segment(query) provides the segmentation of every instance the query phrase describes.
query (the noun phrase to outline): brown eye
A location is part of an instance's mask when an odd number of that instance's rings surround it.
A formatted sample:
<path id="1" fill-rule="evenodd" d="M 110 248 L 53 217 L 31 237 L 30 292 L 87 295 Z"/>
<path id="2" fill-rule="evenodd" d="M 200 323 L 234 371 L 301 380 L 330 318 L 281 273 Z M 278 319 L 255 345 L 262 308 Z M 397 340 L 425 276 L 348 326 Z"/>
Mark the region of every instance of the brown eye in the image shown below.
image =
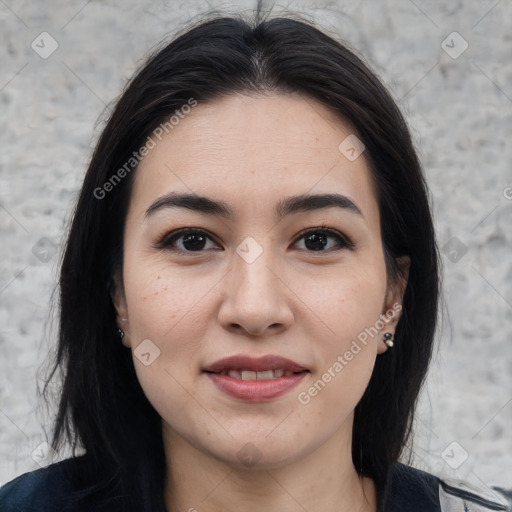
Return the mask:
<path id="1" fill-rule="evenodd" d="M 164 236 L 157 245 L 158 248 L 184 253 L 191 252 L 202 252 L 207 249 L 208 241 L 212 241 L 211 237 L 204 231 L 195 229 L 180 229 L 182 230 L 175 231 Z"/>
<path id="2" fill-rule="evenodd" d="M 331 249 L 344 249 L 344 248 L 352 250 L 354 248 L 354 244 L 338 231 L 330 228 L 323 228 L 313 228 L 302 232 L 299 239 L 304 239 L 305 249 L 309 252 L 315 251 L 316 252 L 326 252 Z M 335 241 L 334 245 L 328 240 L 333 240 Z"/>

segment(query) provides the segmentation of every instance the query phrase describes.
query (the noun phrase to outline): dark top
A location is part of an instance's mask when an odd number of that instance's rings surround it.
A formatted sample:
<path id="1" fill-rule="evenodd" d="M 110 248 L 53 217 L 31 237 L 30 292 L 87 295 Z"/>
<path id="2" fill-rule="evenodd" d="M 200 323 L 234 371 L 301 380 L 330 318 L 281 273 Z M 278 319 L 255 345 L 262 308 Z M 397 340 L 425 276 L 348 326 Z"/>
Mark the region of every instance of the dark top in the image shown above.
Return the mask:
<path id="1" fill-rule="evenodd" d="M 388 493 L 384 500 L 383 512 L 461 512 L 512 511 L 512 491 L 496 488 L 473 490 L 461 482 L 448 482 L 428 473 L 397 463 L 392 470 L 392 478 Z M 121 512 L 153 512 L 132 508 L 123 510 L 115 496 L 100 504 L 84 498 L 85 494 L 79 485 L 83 456 L 65 460 L 22 475 L 4 485 L 0 490 L 0 512 L 94 512 L 98 511 Z M 79 502 L 76 498 L 83 498 Z"/>

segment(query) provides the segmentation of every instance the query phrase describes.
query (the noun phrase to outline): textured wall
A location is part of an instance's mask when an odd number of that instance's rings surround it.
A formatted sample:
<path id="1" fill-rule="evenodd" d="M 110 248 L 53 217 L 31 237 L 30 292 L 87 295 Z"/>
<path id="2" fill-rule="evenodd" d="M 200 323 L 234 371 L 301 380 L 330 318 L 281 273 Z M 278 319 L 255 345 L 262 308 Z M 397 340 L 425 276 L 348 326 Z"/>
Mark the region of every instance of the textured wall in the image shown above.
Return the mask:
<path id="1" fill-rule="evenodd" d="M 409 119 L 432 191 L 439 240 L 444 256 L 445 318 L 439 334 L 440 347 L 420 404 L 414 449 L 416 465 L 446 477 L 462 478 L 476 484 L 495 483 L 512 488 L 512 144 L 512 5 L 510 1 L 448 1 L 396 0 L 290 2 L 288 9 L 302 12 L 354 46 L 385 81 Z M 0 136 L 0 483 L 36 467 L 43 450 L 45 416 L 37 415 L 36 373 L 54 337 L 45 323 L 65 223 L 68 218 L 95 139 L 99 117 L 150 48 L 210 6 L 229 12 L 252 9 L 256 2 L 174 1 L 163 2 L 45 1 L 7 0 L 0 2 L 0 28 L 3 44 L 0 48 L 0 101 L 2 121 Z"/>

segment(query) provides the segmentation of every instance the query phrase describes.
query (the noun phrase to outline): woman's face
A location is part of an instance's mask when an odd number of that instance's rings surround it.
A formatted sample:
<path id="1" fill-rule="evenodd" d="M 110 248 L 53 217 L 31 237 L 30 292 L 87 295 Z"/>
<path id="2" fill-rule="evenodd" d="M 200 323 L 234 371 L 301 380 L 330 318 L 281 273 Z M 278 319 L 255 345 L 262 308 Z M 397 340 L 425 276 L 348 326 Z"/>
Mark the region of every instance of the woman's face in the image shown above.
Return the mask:
<path id="1" fill-rule="evenodd" d="M 124 234 L 124 263 L 113 298 L 118 312 L 118 325 L 126 332 L 123 343 L 132 348 L 135 368 L 144 392 L 163 420 L 164 439 L 235 466 L 276 467 L 310 455 L 327 442 L 334 446 L 350 446 L 353 411 L 368 384 L 377 355 L 387 350 L 382 340 L 384 332 L 394 332 L 399 313 L 401 297 L 388 288 L 381 238 L 378 206 L 364 152 L 358 158 L 350 127 L 319 102 L 299 95 L 231 96 L 206 104 L 200 103 L 152 148 L 137 169 Z"/>

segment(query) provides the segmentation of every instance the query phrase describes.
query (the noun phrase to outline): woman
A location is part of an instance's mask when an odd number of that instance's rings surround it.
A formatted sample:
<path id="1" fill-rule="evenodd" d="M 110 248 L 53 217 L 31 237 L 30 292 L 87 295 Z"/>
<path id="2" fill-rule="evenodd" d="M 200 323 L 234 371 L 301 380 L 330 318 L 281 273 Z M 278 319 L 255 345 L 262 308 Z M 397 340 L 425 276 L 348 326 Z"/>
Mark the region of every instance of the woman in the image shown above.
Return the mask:
<path id="1" fill-rule="evenodd" d="M 381 83 L 353 52 L 309 24 L 286 17 L 250 22 L 235 18 L 215 18 L 191 28 L 151 57 L 132 80 L 117 103 L 93 155 L 74 214 L 61 269 L 59 346 L 55 370 L 63 368 L 64 380 L 52 443 L 56 450 L 66 441 L 85 453 L 17 478 L 0 490 L 1 511 L 218 511 L 241 510 L 374 511 L 507 510 L 507 505 L 464 490 L 398 462 L 409 439 L 415 404 L 430 361 L 438 312 L 439 262 L 426 184 L 404 118 Z"/>

